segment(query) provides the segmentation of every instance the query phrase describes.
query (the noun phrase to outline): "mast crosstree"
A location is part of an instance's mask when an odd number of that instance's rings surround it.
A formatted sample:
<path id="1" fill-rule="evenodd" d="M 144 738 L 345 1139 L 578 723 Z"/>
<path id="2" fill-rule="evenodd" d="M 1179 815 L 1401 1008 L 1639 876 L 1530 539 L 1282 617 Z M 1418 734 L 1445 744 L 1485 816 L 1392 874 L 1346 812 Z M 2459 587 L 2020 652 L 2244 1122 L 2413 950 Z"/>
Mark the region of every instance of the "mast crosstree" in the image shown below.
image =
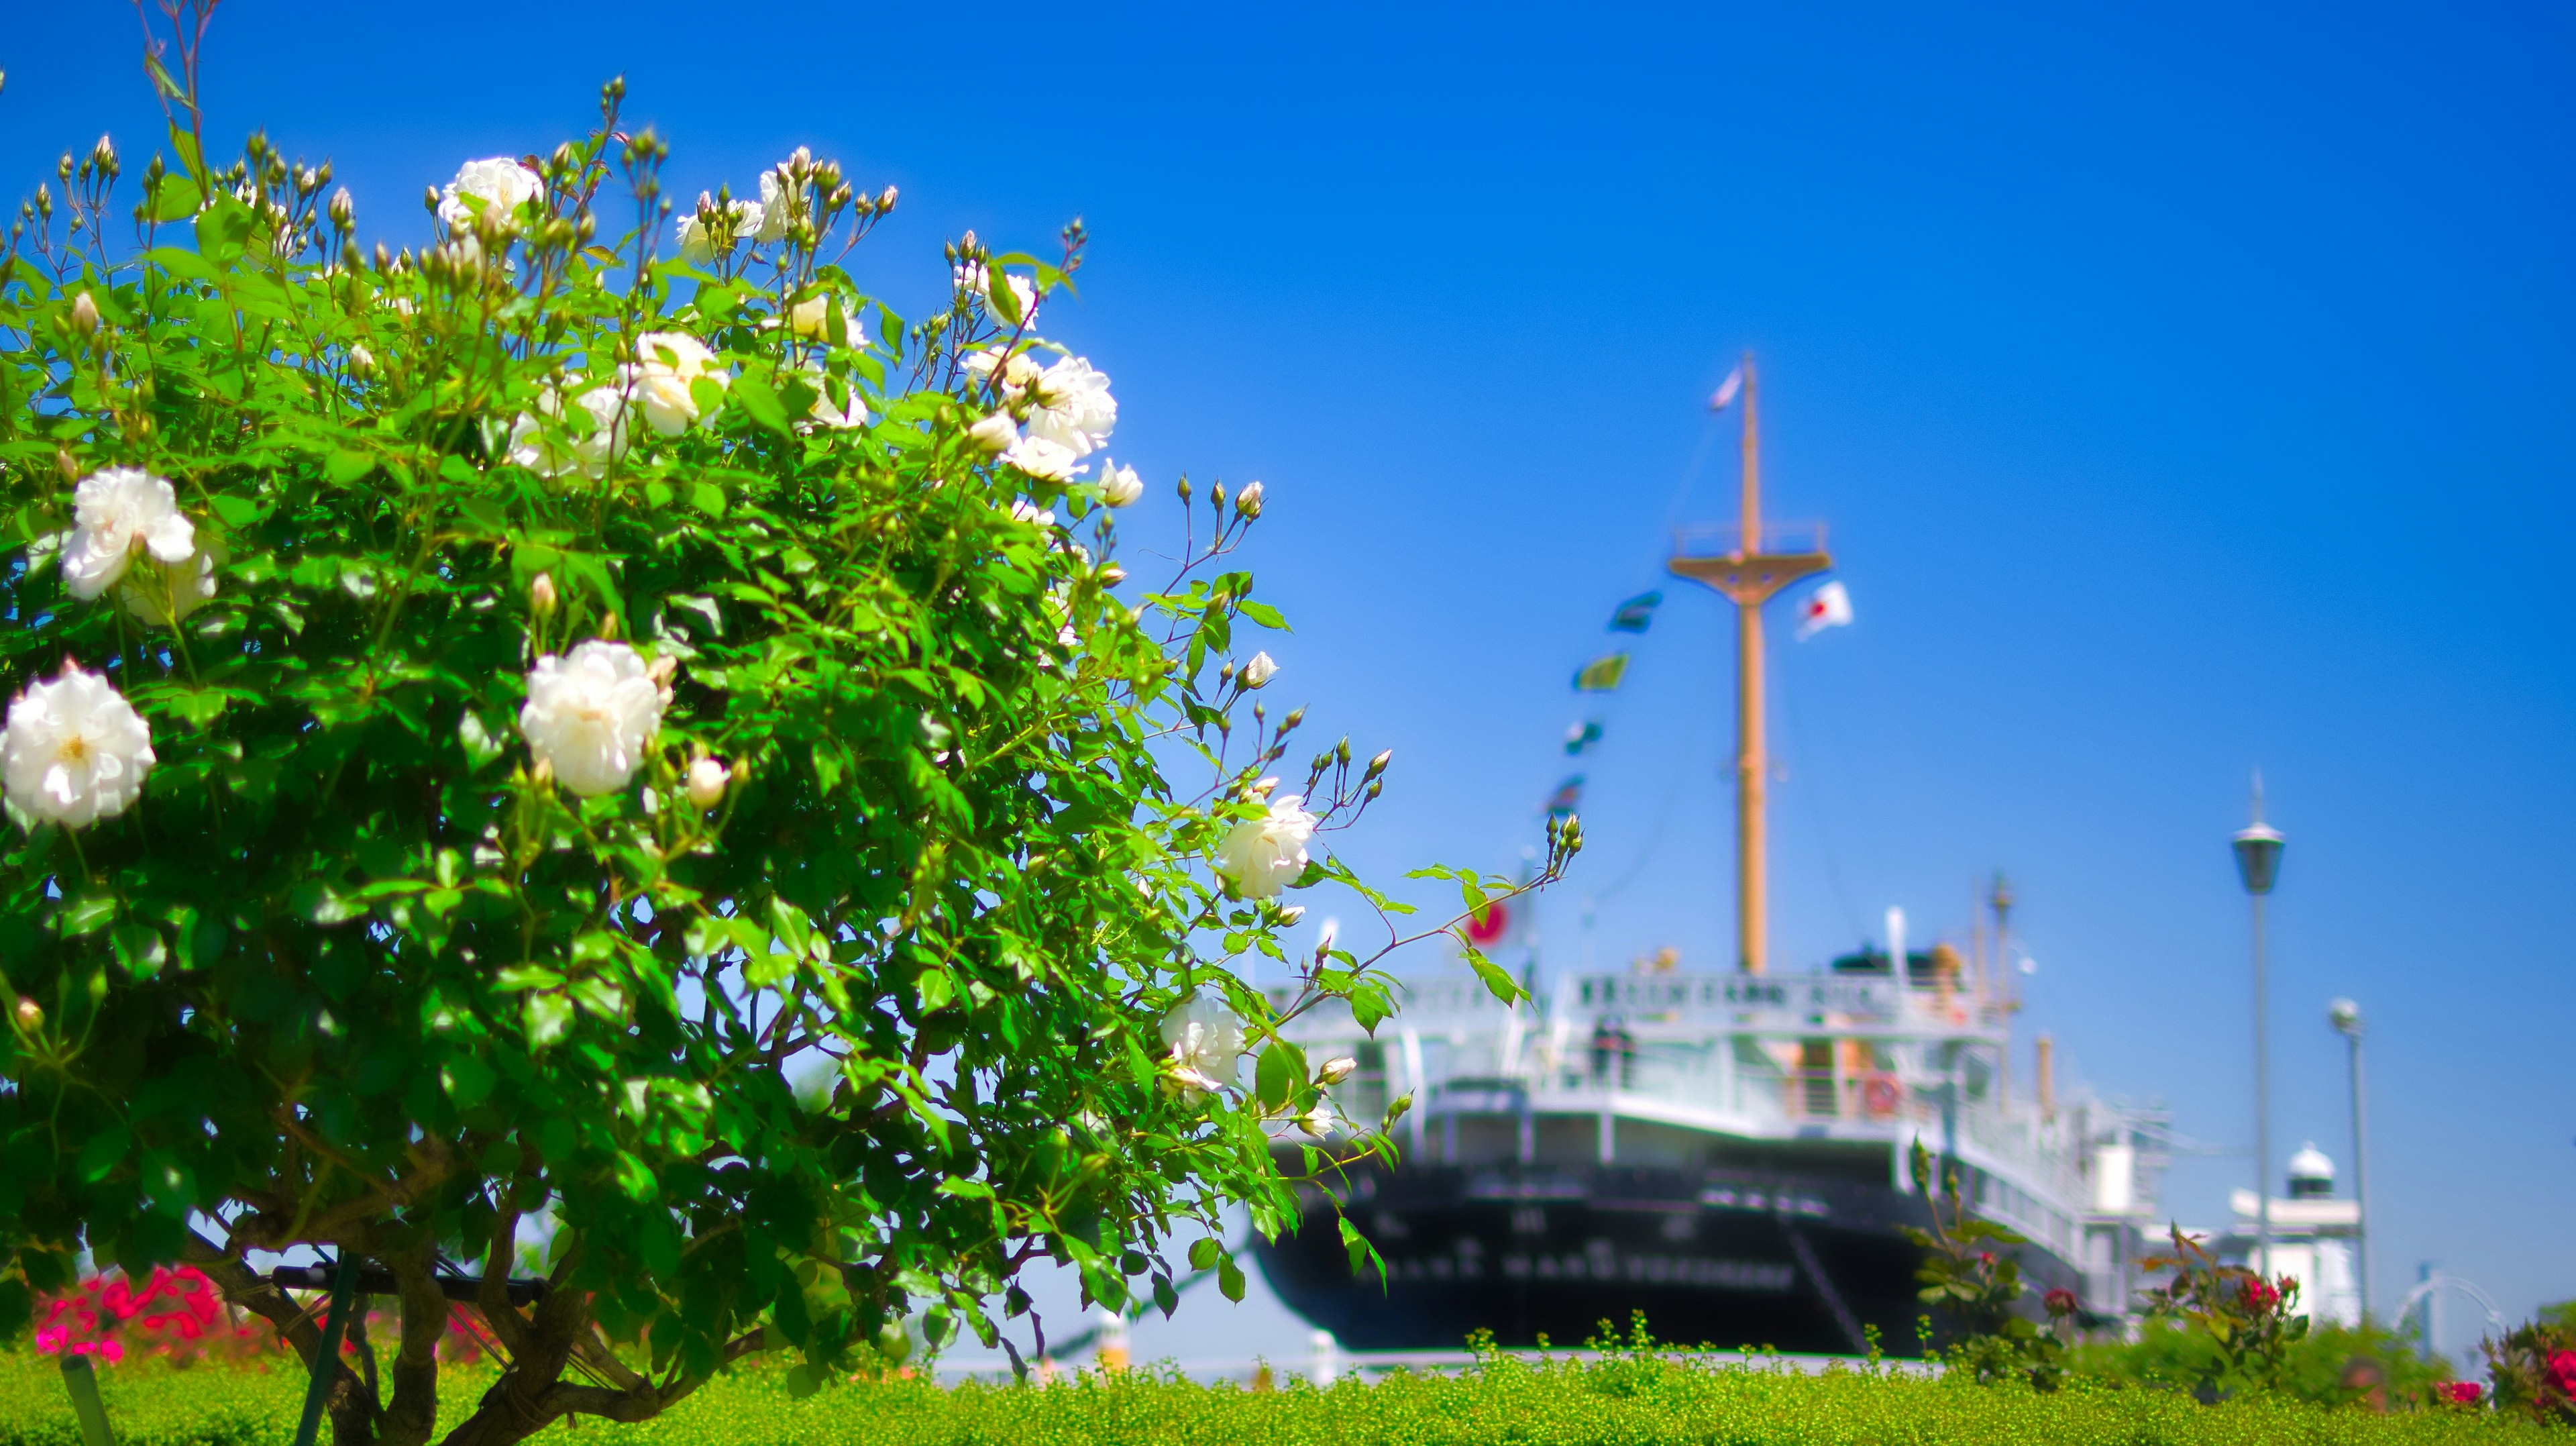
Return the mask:
<path id="1" fill-rule="evenodd" d="M 1675 575 L 1707 585 L 1732 601 L 1738 609 L 1737 900 L 1739 968 L 1750 975 L 1767 972 L 1767 754 L 1765 716 L 1763 606 L 1791 584 L 1832 567 L 1821 523 L 1765 527 L 1760 510 L 1758 383 L 1753 356 L 1747 351 L 1741 362 L 1742 437 L 1741 521 L 1735 528 L 1692 529 L 1678 534 L 1668 570 Z"/>

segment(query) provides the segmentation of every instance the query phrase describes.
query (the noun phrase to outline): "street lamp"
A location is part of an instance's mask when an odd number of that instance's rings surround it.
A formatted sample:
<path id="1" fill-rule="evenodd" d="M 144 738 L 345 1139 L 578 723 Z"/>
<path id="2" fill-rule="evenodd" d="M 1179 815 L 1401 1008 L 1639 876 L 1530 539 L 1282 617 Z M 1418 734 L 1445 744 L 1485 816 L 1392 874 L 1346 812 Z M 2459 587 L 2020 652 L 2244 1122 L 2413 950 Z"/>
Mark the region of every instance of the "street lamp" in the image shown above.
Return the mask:
<path id="1" fill-rule="evenodd" d="M 2353 1141 L 2354 1191 L 2357 1213 L 2355 1232 L 2355 1260 L 2362 1318 L 2366 1324 L 2370 1311 L 2366 1150 L 2366 1121 L 2362 1042 L 2364 1026 L 2358 1004 L 2349 999 L 2336 999 L 2329 1006 L 2329 1022 L 2348 1041 Z"/>
<path id="2" fill-rule="evenodd" d="M 2257 1273 L 2270 1278 L 2271 1222 L 2269 1180 L 2272 1159 L 2269 1148 L 2267 992 L 2265 950 L 2265 901 L 2275 884 L 2284 835 L 2262 823 L 2262 786 L 2258 773 L 2254 777 L 2251 823 L 2233 836 L 2233 847 L 2242 883 L 2251 900 L 2254 1015 L 2257 1188 Z"/>

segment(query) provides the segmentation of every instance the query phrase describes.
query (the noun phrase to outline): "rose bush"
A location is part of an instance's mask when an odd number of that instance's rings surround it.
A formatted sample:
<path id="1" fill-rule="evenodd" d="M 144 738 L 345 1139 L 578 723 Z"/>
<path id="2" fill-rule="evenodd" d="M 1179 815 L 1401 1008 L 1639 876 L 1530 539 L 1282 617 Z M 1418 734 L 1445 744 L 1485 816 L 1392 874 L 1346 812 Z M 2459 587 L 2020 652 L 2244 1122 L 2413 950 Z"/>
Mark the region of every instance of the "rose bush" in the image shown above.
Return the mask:
<path id="1" fill-rule="evenodd" d="M 1079 223 L 1051 261 L 954 242 L 950 301 L 911 323 L 860 290 L 842 260 L 896 202 L 800 151 L 761 177 L 758 204 L 713 196 L 676 221 L 660 195 L 661 142 L 620 128 L 613 84 L 597 131 L 537 159 L 473 161 L 434 197 L 435 239 L 415 251 L 362 245 L 348 194 L 255 137 L 236 164 L 208 163 L 192 94 L 153 62 L 178 119 L 129 209 L 106 141 L 35 193 L 0 253 L 0 653 L 9 827 L 0 844 L 0 1320 L 67 1286 L 80 1249 L 136 1278 L 183 1259 L 313 1358 L 317 1322 L 253 1267 L 255 1254 L 310 1247 L 364 1265 L 401 1317 L 383 1373 L 333 1362 L 328 1406 L 340 1442 L 423 1442 L 435 1417 L 439 1348 L 460 1294 L 510 1368 L 448 1439 L 506 1444 L 567 1415 L 649 1418 L 750 1351 L 792 1351 L 801 1389 L 919 1334 L 997 1339 L 1031 1304 L 1013 1277 L 1037 1260 L 1078 1271 L 1086 1306 L 1174 1302 L 1170 1244 L 1241 1293 L 1219 1224 L 1235 1202 L 1267 1233 L 1297 1219 L 1296 1185 L 1388 1145 L 1383 1121 L 1290 1147 L 1323 1096 L 1280 1024 L 1327 998 L 1383 1020 L 1401 907 L 1367 890 L 1322 844 L 1379 796 L 1387 764 L 1326 744 L 1281 788 L 1302 710 L 1273 715 L 1236 659 L 1239 629 L 1285 625 L 1227 565 L 1263 499 L 1183 482 L 1182 565 L 1156 591 L 1125 594 L 1112 510 L 1138 502 L 1140 479 L 1099 454 L 1118 419 L 1109 379 L 1032 326 L 1081 263 Z M 1287 951 L 1285 888 L 1354 888 L 1388 921 L 1383 947 Z M 1297 982 L 1275 1000 L 1244 986 L 1233 962 L 1267 955 Z M 1473 910 L 1511 885 L 1438 869 Z M 505 1282 L 532 1239 L 540 1287 L 516 1304 Z M 1544 883 L 1576 845 L 1572 824 L 1552 829 Z"/>

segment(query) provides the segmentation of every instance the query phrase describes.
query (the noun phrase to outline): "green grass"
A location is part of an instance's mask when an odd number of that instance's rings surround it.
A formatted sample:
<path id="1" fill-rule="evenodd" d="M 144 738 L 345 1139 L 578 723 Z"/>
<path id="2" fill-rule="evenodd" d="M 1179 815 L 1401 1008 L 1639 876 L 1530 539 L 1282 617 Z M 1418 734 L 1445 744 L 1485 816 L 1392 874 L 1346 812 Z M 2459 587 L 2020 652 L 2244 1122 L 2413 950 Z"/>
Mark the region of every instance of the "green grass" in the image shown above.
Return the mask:
<path id="1" fill-rule="evenodd" d="M 1457 1377 L 1399 1375 L 1376 1383 L 1262 1392 L 1132 1374 L 1117 1378 L 1088 1377 L 1043 1389 L 970 1386 L 943 1389 L 917 1380 L 845 1384 L 793 1400 L 775 1370 L 746 1370 L 716 1381 L 660 1420 L 631 1428 L 593 1421 L 542 1433 L 555 1446 L 1156 1446 L 1785 1446 L 1892 1446 L 1898 1443 L 2046 1443 L 2050 1446 L 2301 1446 L 2568 1441 L 2571 1437 L 2479 1412 L 2420 1411 L 2381 1416 L 2273 1399 L 2203 1407 L 2171 1392 L 2078 1385 L 2051 1395 L 1841 1371 L 1814 1378 L 1748 1366 L 1626 1357 L 1591 1363 L 1502 1363 Z M 119 1446 L 289 1446 L 302 1394 L 298 1376 L 218 1366 L 179 1371 L 137 1361 L 99 1372 Z M 0 1446 L 79 1446 L 80 1438 L 54 1361 L 22 1350 L 0 1354 Z M 442 1378 L 450 1425 L 490 1381 L 489 1371 L 459 1370 Z"/>

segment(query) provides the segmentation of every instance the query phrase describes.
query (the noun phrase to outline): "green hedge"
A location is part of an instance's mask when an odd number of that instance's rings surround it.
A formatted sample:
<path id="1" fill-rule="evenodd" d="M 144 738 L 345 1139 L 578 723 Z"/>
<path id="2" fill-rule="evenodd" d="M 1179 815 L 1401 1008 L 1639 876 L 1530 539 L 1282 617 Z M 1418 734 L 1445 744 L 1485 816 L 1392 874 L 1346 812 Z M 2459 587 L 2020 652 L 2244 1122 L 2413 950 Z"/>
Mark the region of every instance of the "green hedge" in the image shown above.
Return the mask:
<path id="1" fill-rule="evenodd" d="M 852 1384 L 793 1400 L 775 1371 L 743 1371 L 717 1380 L 661 1420 L 630 1428 L 589 1421 L 543 1434 L 560 1446 L 1113 1446 L 1344 1446 L 1684 1446 L 1824 1446 L 1828 1443 L 2030 1443 L 2034 1446 L 2281 1446 L 2570 1440 L 2564 1435 L 2478 1411 L 2415 1411 L 2383 1416 L 2270 1399 L 2205 1407 L 2170 1392 L 2077 1385 L 2053 1395 L 1838 1370 L 1819 1378 L 1760 1368 L 1621 1358 L 1596 1363 L 1502 1364 L 1460 1377 L 1402 1376 L 1318 1392 L 1301 1386 L 1265 1393 L 1133 1374 L 1109 1381 L 1094 1377 L 1042 1390 L 971 1386 L 943 1389 L 916 1381 Z M 133 1363 L 100 1371 L 119 1446 L 289 1446 L 302 1384 L 293 1374 L 207 1366 L 177 1373 L 158 1363 Z M 0 1446 L 79 1446 L 78 1432 L 53 1360 L 18 1351 L 0 1358 Z M 459 1372 L 445 1382 L 451 1422 L 490 1379 L 487 1372 Z"/>

